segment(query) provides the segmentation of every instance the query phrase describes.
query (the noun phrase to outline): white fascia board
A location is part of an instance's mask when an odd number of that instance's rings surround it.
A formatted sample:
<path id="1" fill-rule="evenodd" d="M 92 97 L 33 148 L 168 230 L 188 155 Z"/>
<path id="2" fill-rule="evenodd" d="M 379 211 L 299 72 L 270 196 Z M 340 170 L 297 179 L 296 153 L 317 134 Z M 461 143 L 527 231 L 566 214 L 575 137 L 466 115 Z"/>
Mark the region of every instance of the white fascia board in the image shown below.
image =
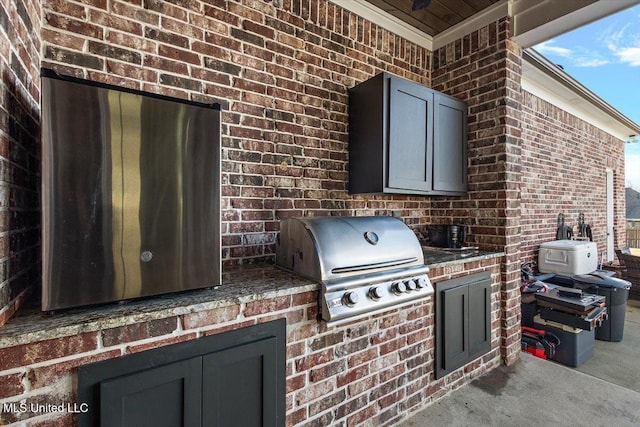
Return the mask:
<path id="1" fill-rule="evenodd" d="M 433 40 L 431 36 L 377 7 L 363 0 L 329 0 L 333 3 L 381 27 L 386 29 L 399 36 L 431 51 L 433 50 Z"/>
<path id="2" fill-rule="evenodd" d="M 623 141 L 627 141 L 630 135 L 638 134 L 640 125 L 628 125 L 597 106 L 582 93 L 574 90 L 563 84 L 555 78 L 536 67 L 523 58 L 522 69 L 521 88 L 537 97 L 546 101 L 588 123 Z M 601 100 L 601 104 L 617 113 L 617 111 Z"/>
<path id="3" fill-rule="evenodd" d="M 511 11 L 513 18 L 513 40 L 523 48 L 529 48 L 559 35 L 588 24 L 625 9 L 638 4 L 639 0 L 601 0 L 589 2 L 588 0 L 561 3 L 557 0 L 511 0 L 513 3 Z M 548 22 L 542 22 L 545 18 Z"/>

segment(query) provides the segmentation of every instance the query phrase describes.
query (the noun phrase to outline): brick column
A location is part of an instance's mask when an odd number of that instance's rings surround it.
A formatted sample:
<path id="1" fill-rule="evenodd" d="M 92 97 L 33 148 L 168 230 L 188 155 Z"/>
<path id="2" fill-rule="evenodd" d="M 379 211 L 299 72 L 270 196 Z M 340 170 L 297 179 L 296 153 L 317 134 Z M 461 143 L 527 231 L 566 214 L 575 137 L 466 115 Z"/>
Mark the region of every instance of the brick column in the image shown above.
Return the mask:
<path id="1" fill-rule="evenodd" d="M 432 79 L 432 87 L 468 102 L 468 153 L 469 191 L 466 196 L 440 199 L 432 203 L 432 216 L 452 218 L 453 222 L 469 225 L 471 244 L 476 244 L 485 249 L 504 251 L 505 255 L 501 267 L 501 349 L 504 362 L 511 365 L 518 357 L 520 348 L 520 309 L 519 276 L 520 256 L 520 152 L 521 148 L 520 107 L 521 50 L 510 38 L 508 18 L 504 18 L 434 51 Z"/>

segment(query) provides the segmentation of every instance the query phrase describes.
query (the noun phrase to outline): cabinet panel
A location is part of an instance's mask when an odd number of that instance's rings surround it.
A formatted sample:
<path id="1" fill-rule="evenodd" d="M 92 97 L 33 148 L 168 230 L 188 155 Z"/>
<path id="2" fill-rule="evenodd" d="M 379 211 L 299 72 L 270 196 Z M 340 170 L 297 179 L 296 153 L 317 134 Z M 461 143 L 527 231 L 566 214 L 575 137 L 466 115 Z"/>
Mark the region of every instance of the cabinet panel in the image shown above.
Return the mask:
<path id="1" fill-rule="evenodd" d="M 100 384 L 100 404 L 101 410 L 100 425 L 114 427 L 196 427 L 200 426 L 201 390 L 201 358 L 194 358 L 189 360 L 169 364 L 156 368 L 105 381 Z"/>
<path id="2" fill-rule="evenodd" d="M 243 427 L 276 427 L 276 417 L 278 382 L 276 376 L 279 370 L 277 364 L 277 338 L 271 338 L 211 354 L 203 358 L 203 425 L 211 427 L 239 426 Z"/>
<path id="3" fill-rule="evenodd" d="M 475 302 L 469 305 L 469 357 L 474 358 L 491 350 L 491 325 L 490 319 L 491 297 L 491 282 L 487 280 L 468 287 L 470 300 Z"/>
<path id="4" fill-rule="evenodd" d="M 444 309 L 441 319 L 443 323 L 443 329 L 446 331 L 445 338 L 442 343 L 442 349 L 443 353 L 442 366 L 444 370 L 452 370 L 464 363 L 468 356 L 468 335 L 469 331 L 468 312 L 468 288 L 465 286 L 460 286 L 442 291 L 442 300 Z"/>
<path id="5" fill-rule="evenodd" d="M 433 129 L 433 92 L 425 87 L 403 80 L 391 78 L 390 85 L 389 133 L 388 156 L 389 160 L 388 171 L 388 187 L 426 191 L 431 190 L 432 162 L 432 146 L 431 142 Z"/>
<path id="6" fill-rule="evenodd" d="M 434 124 L 434 146 L 433 187 L 434 191 L 451 192 L 467 192 L 467 119 L 466 104 L 454 98 L 440 94 L 435 94 L 435 115 L 437 119 Z"/>
<path id="7" fill-rule="evenodd" d="M 386 137 L 388 133 L 388 76 L 383 73 L 357 85 L 349 91 L 349 193 L 379 193 L 384 191 L 386 175 Z"/>
<path id="8" fill-rule="evenodd" d="M 435 284 L 436 309 L 435 377 L 440 378 L 461 367 L 491 350 L 491 326 L 490 322 L 491 314 L 491 272 L 484 272 L 445 281 Z"/>

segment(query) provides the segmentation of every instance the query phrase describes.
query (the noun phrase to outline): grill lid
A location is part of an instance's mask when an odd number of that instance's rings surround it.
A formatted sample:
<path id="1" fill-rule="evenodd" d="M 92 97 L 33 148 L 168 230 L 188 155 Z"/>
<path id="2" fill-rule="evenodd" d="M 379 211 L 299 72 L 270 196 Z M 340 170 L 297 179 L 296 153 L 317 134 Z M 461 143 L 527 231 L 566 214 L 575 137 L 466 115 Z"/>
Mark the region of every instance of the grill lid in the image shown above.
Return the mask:
<path id="1" fill-rule="evenodd" d="M 383 216 L 368 216 L 366 217 L 334 217 L 290 218 L 282 221 L 276 252 L 276 263 L 280 266 L 315 280 L 323 282 L 334 279 L 347 277 L 376 271 L 424 265 L 422 248 L 415 234 L 398 218 Z"/>

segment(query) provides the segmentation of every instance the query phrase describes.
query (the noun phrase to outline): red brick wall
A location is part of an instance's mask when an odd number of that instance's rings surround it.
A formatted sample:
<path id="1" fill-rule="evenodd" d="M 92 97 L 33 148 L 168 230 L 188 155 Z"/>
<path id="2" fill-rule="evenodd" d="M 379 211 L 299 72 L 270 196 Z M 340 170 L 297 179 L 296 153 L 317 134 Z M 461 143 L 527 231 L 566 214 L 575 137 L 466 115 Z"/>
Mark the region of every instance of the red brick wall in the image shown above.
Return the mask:
<path id="1" fill-rule="evenodd" d="M 606 249 L 606 170 L 612 170 L 614 177 L 614 243 L 618 248 L 625 240 L 624 181 L 624 143 L 580 119 L 527 92 L 523 92 L 522 115 L 522 157 L 521 214 L 522 240 L 521 252 L 523 260 L 537 259 L 538 246 L 545 241 L 555 240 L 558 214 L 564 213 L 566 225 L 572 225 L 577 234 L 578 213 L 583 212 L 587 223 L 592 227 L 594 241 L 598 246 L 598 253 L 602 254 Z"/>
<path id="2" fill-rule="evenodd" d="M 40 264 L 39 259 L 39 183 L 39 85 L 38 80 L 40 39 L 36 36 L 40 30 L 40 2 L 36 0 L 4 1 L 0 4 L 0 132 L 0 221 L 0 327 L 21 306 L 29 291 L 38 281 Z"/>
<path id="3" fill-rule="evenodd" d="M 406 196 L 351 196 L 347 194 L 347 94 L 350 87 L 384 70 L 429 85 L 431 78 L 431 53 L 324 0 L 294 1 L 129 1 L 90 0 L 75 2 L 55 1 L 33 2 L 34 17 L 43 16 L 42 29 L 24 33 L 41 35 L 42 46 L 33 49 L 26 79 L 29 83 L 27 117 L 38 116 L 38 52 L 42 52 L 41 65 L 64 74 L 206 102 L 223 102 L 222 128 L 223 252 L 225 267 L 271 257 L 279 219 L 293 215 L 345 214 L 400 215 L 410 226 L 428 224 L 430 219 L 430 198 Z M 52 403 L 74 402 L 75 369 L 79 365 L 285 316 L 288 320 L 287 425 L 356 424 L 366 419 L 377 425 L 389 425 L 425 404 L 500 364 L 500 275 L 498 259 L 431 271 L 434 282 L 489 269 L 494 279 L 492 323 L 493 351 L 441 380 L 433 381 L 433 305 L 431 301 L 330 330 L 315 320 L 316 293 L 286 296 L 185 315 L 174 315 L 104 330 L 86 330 L 73 336 L 52 336 L 40 342 L 4 345 L 0 348 L 0 402 Z M 2 414 L 1 422 L 27 418 L 29 426 L 73 426 L 74 416 L 61 414 Z M 18 176 L 31 165 L 37 178 L 38 143 L 33 143 L 34 152 L 28 160 L 21 156 L 11 168 Z M 2 52 L 3 64 L 24 56 L 19 39 L 11 38 L 2 41 L 12 52 Z M 1 26 L 22 25 L 15 12 L 20 7 L 11 2 Z M 25 265 L 36 270 L 40 261 L 38 247 L 22 258 Z M 38 234 L 37 198 L 30 229 Z M 21 90 L 11 87 L 8 98 L 17 97 Z M 31 121 L 20 115 L 20 124 L 27 129 Z M 2 123 L 2 138 L 13 128 Z M 20 202 L 21 215 L 30 203 Z M 3 109 L 14 101 L 3 101 Z M 38 283 L 37 275 L 28 283 Z"/>
<path id="4" fill-rule="evenodd" d="M 43 28 L 43 65 L 71 75 L 205 102 L 222 101 L 222 178 L 223 258 L 225 266 L 272 257 L 279 219 L 292 216 L 339 214 L 360 215 L 368 214 L 383 215 L 395 213 L 412 225 L 428 223 L 429 199 L 403 196 L 351 196 L 347 194 L 348 88 L 384 70 L 426 84 L 430 81 L 430 52 L 360 18 L 325 0 L 295 1 L 266 1 L 112 2 L 93 0 L 80 3 L 48 2 L 45 6 Z"/>
<path id="5" fill-rule="evenodd" d="M 509 40 L 509 19 L 503 18 L 435 51 L 432 78 L 433 88 L 465 100 L 468 105 L 468 168 L 469 192 L 465 197 L 439 198 L 432 201 L 431 217 L 444 217 L 455 223 L 468 224 L 471 237 L 470 245 L 477 244 L 484 248 L 492 248 L 506 253 L 506 262 L 502 267 L 502 315 L 503 337 L 502 348 L 504 361 L 510 363 L 517 359 L 520 351 L 520 307 L 519 303 L 520 267 L 520 156 L 521 133 L 520 128 L 520 101 L 521 53 L 519 47 Z"/>
<path id="6" fill-rule="evenodd" d="M 324 0 L 232 1 L 110 1 L 104 0 L 28 2 L 0 4 L 0 50 L 3 70 L 0 128 L 0 159 L 5 173 L 0 177 L 2 228 L 0 232 L 0 319 L 12 315 L 15 299 L 27 284 L 38 283 L 39 256 L 38 179 L 39 62 L 64 74 L 206 102 L 222 101 L 223 258 L 226 266 L 271 258 L 279 220 L 289 216 L 331 214 L 398 214 L 410 225 L 426 225 L 434 218 L 470 225 L 472 243 L 506 252 L 505 262 L 495 268 L 494 351 L 490 356 L 435 383 L 429 380 L 433 357 L 431 304 L 393 314 L 387 322 L 393 337 L 382 343 L 379 330 L 342 328 L 336 337 L 316 322 L 306 320 L 316 301 L 278 300 L 277 308 L 254 305 L 256 322 L 284 313 L 295 327 L 289 330 L 290 359 L 305 365 L 320 365 L 313 377 L 290 361 L 288 419 L 309 419 L 311 425 L 342 418 L 333 410 L 322 406 L 323 390 L 341 383 L 340 394 L 328 394 L 336 400 L 373 385 L 379 390 L 375 405 L 360 398 L 347 398 L 341 410 L 353 417 L 371 417 L 383 423 L 396 417 L 392 411 L 403 411 L 462 383 L 496 362 L 495 352 L 510 364 L 519 354 L 519 264 L 534 253 L 535 238 L 548 232 L 539 229 L 535 173 L 529 159 L 544 157 L 547 143 L 558 142 L 557 149 L 582 163 L 603 162 L 607 147 L 616 147 L 604 164 L 616 171 L 617 190 L 622 184 L 621 147 L 605 135 L 520 93 L 520 51 L 509 39 L 509 19 L 503 19 L 431 53 Z M 431 86 L 469 102 L 469 194 L 464 197 L 356 196 L 347 195 L 348 88 L 384 70 Z M 60 341 L 56 338 L 34 346 L 0 349 L 6 361 L 19 360 L 4 372 L 0 400 L 37 391 L 28 399 L 44 399 L 62 390 L 70 394 L 73 368 L 78 364 L 126 351 L 156 346 L 216 330 L 219 321 L 180 317 L 172 321 L 139 325 L 117 331 L 88 333 Z M 401 356 L 395 345 L 421 339 L 420 369 L 404 371 L 392 363 L 393 369 L 416 380 L 392 398 L 386 391 L 392 381 L 377 361 Z M 339 351 L 331 339 L 342 337 L 344 345 L 357 346 L 361 335 L 373 342 L 374 351 L 365 350 L 369 371 L 361 379 L 360 367 L 341 379 L 327 371 L 347 365 L 324 364 L 324 356 Z M 561 120 L 571 120 L 571 140 L 586 141 L 601 157 L 572 153 L 565 142 L 552 139 Z M 225 328 L 241 326 L 234 307 L 231 313 L 220 313 Z M 601 183 L 600 171 L 579 182 L 577 188 L 588 190 L 587 182 Z M 580 204 L 597 203 L 598 197 L 579 191 Z M 433 278 L 464 273 L 445 269 L 432 272 Z M 597 227 L 602 219 L 586 210 L 587 220 Z M 556 205 L 546 214 L 555 230 Z M 116 348 L 102 348 L 104 339 Z M 399 407 L 388 403 L 394 399 L 403 402 Z M 543 135 L 540 127 L 555 129 Z"/>
<path id="7" fill-rule="evenodd" d="M 449 266 L 433 268 L 430 273 L 433 283 L 469 274 L 490 270 L 493 279 L 491 319 L 492 351 L 439 380 L 433 380 L 434 360 L 434 310 L 432 298 L 405 308 L 393 310 L 367 319 L 329 328 L 317 320 L 317 292 L 285 294 L 262 300 L 244 300 L 241 306 L 234 301 L 229 305 L 206 309 L 202 305 L 186 308 L 180 314 L 147 312 L 143 320 L 138 316 L 130 316 L 126 324 L 97 330 L 92 322 L 77 334 L 52 337 L 43 341 L 20 343 L 0 348 L 0 424 L 23 421 L 30 427 L 75 426 L 75 415 L 67 413 L 39 413 L 2 411 L 3 404 L 26 402 L 28 409 L 32 404 L 51 405 L 69 404 L 79 406 L 75 393 L 77 366 L 192 339 L 283 317 L 287 319 L 286 412 L 286 426 L 370 425 L 390 426 L 429 403 L 500 365 L 500 345 L 499 258 Z"/>

